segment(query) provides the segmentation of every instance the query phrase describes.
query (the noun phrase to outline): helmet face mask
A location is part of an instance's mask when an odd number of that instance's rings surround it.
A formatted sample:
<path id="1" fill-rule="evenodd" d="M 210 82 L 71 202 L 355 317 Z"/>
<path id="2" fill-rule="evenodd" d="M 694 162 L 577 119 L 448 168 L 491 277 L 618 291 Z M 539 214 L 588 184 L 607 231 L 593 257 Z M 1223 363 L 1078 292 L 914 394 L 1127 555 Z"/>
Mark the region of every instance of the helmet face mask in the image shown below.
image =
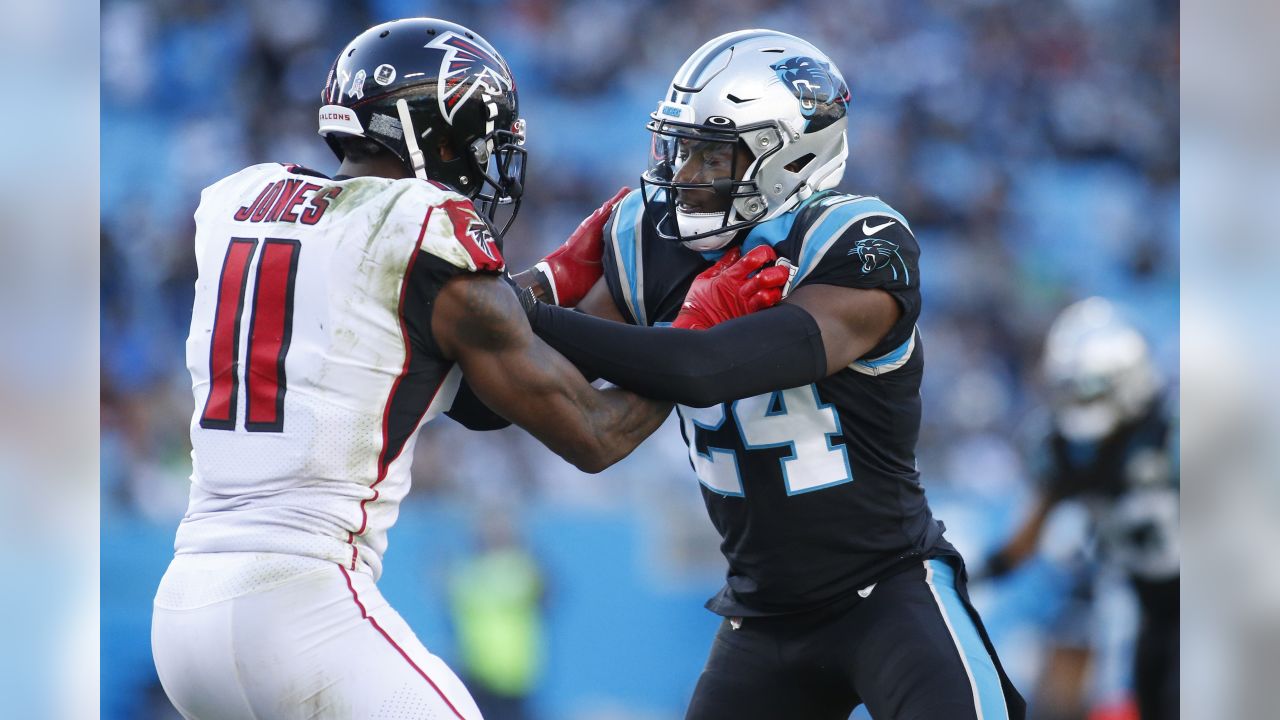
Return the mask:
<path id="1" fill-rule="evenodd" d="M 845 137 L 849 91 L 838 70 L 820 50 L 799 38 L 771 30 L 745 30 L 715 38 L 693 54 L 678 71 L 663 101 L 651 115 L 646 128 L 654 135 L 648 169 L 642 177 L 643 200 L 661 238 L 682 243 L 694 250 L 713 250 L 726 246 L 739 232 L 780 215 L 816 191 L 836 186 L 842 176 L 847 149 Z M 736 150 L 730 172 L 711 166 L 704 172 L 682 171 L 689 156 L 688 148 L 701 142 Z M 712 191 L 720 201 L 714 212 L 693 212 L 683 200 Z"/>
<path id="2" fill-rule="evenodd" d="M 755 180 L 743 180 L 759 162 L 746 148 L 744 132 L 733 129 L 712 128 L 663 120 L 653 120 L 648 125 L 653 136 L 649 167 L 642 176 L 643 198 L 655 215 L 655 224 L 659 235 L 669 240 L 680 240 L 698 251 L 721 248 L 738 231 L 756 224 L 766 209 Z M 777 132 L 767 125 L 746 131 Z"/>
<path id="3" fill-rule="evenodd" d="M 520 119 L 514 79 L 504 60 L 488 42 L 465 27 L 439 19 L 413 18 L 376 25 L 357 36 L 339 54 L 330 71 L 323 91 L 319 130 L 340 160 L 344 155 L 338 137 L 349 134 L 373 140 L 398 158 L 416 177 L 444 183 L 473 200 L 481 214 L 495 225 L 499 207 L 509 208 L 509 215 L 495 233 L 499 238 L 514 220 L 523 190 L 525 166 L 524 121 Z"/>
<path id="4" fill-rule="evenodd" d="M 509 207 L 509 212 L 497 232 L 497 236 L 501 237 L 514 221 L 520 205 L 526 169 L 527 151 L 523 146 L 525 138 L 525 120 L 518 119 L 511 130 L 495 130 L 473 141 L 468 149 L 471 162 L 470 170 L 477 176 L 475 193 L 472 197 L 479 211 L 494 224 L 500 207 Z"/>

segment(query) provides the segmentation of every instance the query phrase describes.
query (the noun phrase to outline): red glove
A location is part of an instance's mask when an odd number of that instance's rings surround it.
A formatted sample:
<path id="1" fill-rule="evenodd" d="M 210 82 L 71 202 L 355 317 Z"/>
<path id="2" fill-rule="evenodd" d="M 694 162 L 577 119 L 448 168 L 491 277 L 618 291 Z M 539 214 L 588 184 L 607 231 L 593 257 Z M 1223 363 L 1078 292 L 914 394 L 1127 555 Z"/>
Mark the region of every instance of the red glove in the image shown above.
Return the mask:
<path id="1" fill-rule="evenodd" d="M 671 326 L 686 329 L 707 329 L 719 323 L 773 306 L 781 300 L 783 287 L 789 279 L 789 269 L 779 266 L 768 267 L 748 279 L 750 274 L 777 258 L 771 246 L 761 245 L 740 258 L 740 249 L 735 247 L 726 253 L 719 261 L 696 277 L 687 293 L 679 314 Z"/>
<path id="2" fill-rule="evenodd" d="M 556 306 L 575 307 L 602 275 L 601 257 L 603 249 L 602 231 L 615 206 L 629 192 L 629 188 L 623 187 L 610 199 L 583 221 L 563 244 L 534 266 L 546 276 Z"/>

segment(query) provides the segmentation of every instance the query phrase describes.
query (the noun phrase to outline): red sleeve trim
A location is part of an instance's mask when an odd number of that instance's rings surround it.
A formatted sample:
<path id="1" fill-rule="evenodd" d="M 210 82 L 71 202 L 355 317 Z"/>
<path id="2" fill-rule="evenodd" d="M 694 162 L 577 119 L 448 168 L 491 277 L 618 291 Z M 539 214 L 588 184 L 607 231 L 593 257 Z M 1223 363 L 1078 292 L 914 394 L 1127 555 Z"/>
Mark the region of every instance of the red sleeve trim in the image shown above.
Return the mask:
<path id="1" fill-rule="evenodd" d="M 505 267 L 505 261 L 488 225 L 479 215 L 470 200 L 460 199 L 445 200 L 442 204 L 453 226 L 455 238 L 468 253 L 477 270 L 495 272 L 501 272 Z"/>

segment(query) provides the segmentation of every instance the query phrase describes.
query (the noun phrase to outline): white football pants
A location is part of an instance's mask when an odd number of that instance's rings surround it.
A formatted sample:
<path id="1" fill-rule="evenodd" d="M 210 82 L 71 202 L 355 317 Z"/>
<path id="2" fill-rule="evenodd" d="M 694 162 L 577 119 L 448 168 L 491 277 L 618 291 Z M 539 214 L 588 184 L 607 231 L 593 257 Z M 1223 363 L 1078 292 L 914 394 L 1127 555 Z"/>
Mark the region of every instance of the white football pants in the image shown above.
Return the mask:
<path id="1" fill-rule="evenodd" d="M 170 565 L 155 598 L 152 632 L 153 654 L 159 677 L 170 700 L 187 720 L 235 720 L 381 719 L 480 720 L 481 716 L 470 694 L 444 661 L 429 652 L 381 595 L 369 574 L 349 571 L 331 562 L 288 555 L 251 553 L 181 554 Z"/>

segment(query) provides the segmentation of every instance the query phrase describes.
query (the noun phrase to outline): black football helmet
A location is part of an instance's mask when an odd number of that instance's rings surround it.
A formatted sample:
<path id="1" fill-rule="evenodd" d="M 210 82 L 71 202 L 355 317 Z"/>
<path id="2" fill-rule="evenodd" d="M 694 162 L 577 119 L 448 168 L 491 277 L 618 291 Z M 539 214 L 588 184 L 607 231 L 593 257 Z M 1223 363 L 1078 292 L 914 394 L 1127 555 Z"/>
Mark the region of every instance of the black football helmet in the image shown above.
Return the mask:
<path id="1" fill-rule="evenodd" d="M 319 131 L 341 161 L 344 153 L 336 137 L 349 134 L 374 141 L 398 157 L 417 177 L 445 183 L 475 201 L 479 210 L 493 222 L 499 205 L 510 205 L 511 214 L 497 234 L 500 238 L 514 219 L 522 192 L 525 168 L 524 122 L 519 116 L 515 80 L 504 59 L 488 41 L 461 25 L 433 18 L 410 18 L 379 24 L 361 33 L 343 48 L 328 73 L 319 114 Z M 441 138 L 445 140 L 454 157 L 445 161 L 438 150 Z"/>

